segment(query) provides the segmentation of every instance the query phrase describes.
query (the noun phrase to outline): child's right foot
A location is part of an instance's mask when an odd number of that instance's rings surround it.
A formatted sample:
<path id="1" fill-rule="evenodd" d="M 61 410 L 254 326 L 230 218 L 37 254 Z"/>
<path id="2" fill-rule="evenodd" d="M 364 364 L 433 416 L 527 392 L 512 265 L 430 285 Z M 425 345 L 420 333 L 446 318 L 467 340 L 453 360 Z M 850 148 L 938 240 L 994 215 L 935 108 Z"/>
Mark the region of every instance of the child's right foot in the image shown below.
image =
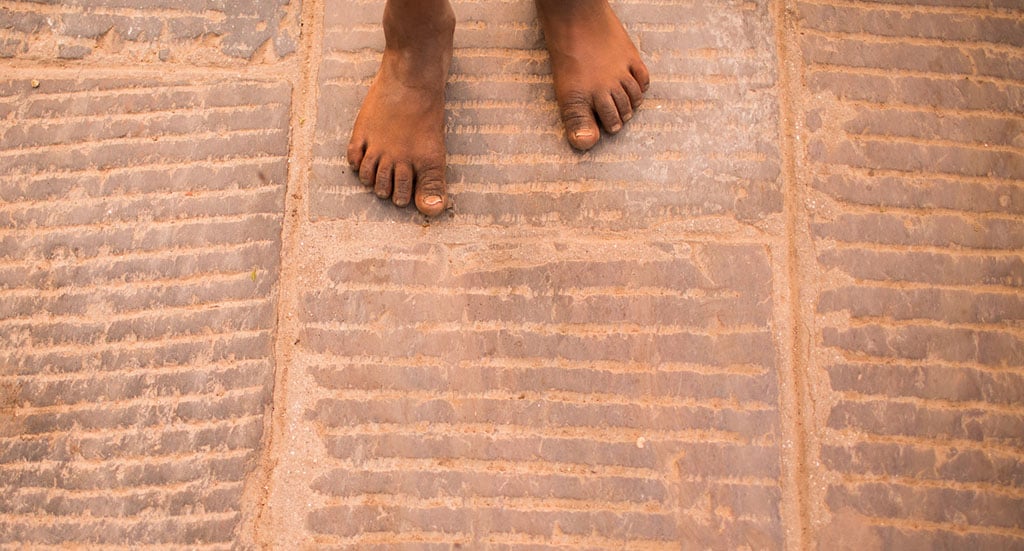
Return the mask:
<path id="1" fill-rule="evenodd" d="M 447 201 L 445 178 L 444 90 L 452 55 L 454 16 L 449 4 L 445 9 L 436 10 L 427 19 L 411 10 L 395 13 L 389 8 L 385 10 L 384 25 L 387 43 L 380 67 L 356 119 L 347 153 L 348 162 L 357 171 L 363 184 L 372 187 L 376 195 L 383 199 L 390 198 L 395 205 L 403 207 L 414 201 L 418 210 L 427 216 L 434 216 L 444 211 Z"/>

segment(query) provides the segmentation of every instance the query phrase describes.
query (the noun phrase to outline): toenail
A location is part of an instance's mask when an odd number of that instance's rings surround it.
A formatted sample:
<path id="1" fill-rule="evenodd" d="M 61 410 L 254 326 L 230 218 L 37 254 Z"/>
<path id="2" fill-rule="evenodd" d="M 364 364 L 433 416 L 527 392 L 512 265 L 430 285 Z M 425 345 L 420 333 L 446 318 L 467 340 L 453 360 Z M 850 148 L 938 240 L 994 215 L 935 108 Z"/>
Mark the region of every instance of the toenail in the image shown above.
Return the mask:
<path id="1" fill-rule="evenodd" d="M 614 133 L 615 132 L 619 131 L 622 127 L 622 125 L 618 123 L 616 123 L 611 127 L 610 131 Z"/>
<path id="2" fill-rule="evenodd" d="M 424 198 L 423 203 L 427 206 L 436 206 L 442 202 L 442 198 L 436 195 L 432 195 Z"/>
<path id="3" fill-rule="evenodd" d="M 630 112 L 631 113 L 627 113 L 622 117 L 623 121 L 624 122 L 628 122 L 633 116 L 634 115 Z"/>

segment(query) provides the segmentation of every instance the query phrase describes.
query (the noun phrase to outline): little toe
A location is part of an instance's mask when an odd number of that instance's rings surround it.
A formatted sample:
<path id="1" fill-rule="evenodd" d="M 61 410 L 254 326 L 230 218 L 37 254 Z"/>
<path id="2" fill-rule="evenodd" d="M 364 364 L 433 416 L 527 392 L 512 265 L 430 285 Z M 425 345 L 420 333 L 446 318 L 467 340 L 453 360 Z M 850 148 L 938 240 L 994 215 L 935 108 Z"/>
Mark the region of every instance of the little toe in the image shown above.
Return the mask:
<path id="1" fill-rule="evenodd" d="M 404 207 L 408 205 L 412 198 L 414 180 L 412 167 L 406 163 L 397 163 L 394 169 L 394 188 L 392 194 L 392 200 L 395 205 L 400 207 Z"/>
<path id="2" fill-rule="evenodd" d="M 415 203 L 418 210 L 426 216 L 435 216 L 443 212 L 446 207 L 446 189 L 444 177 L 444 168 L 431 168 L 418 170 L 416 174 L 415 195 Z"/>
<path id="3" fill-rule="evenodd" d="M 574 147 L 581 150 L 587 150 L 593 147 L 600 139 L 600 132 L 593 114 L 593 108 L 589 100 L 579 96 L 574 96 L 560 102 L 561 117 L 566 130 L 569 142 Z"/>
<path id="4" fill-rule="evenodd" d="M 382 160 L 378 165 L 375 181 L 374 190 L 375 195 L 382 199 L 390 197 L 392 193 L 394 165 L 388 160 Z"/>
<path id="5" fill-rule="evenodd" d="M 375 185 L 377 169 L 379 158 L 369 155 L 364 155 L 359 166 L 359 177 L 364 186 L 369 187 Z"/>
<path id="6" fill-rule="evenodd" d="M 617 105 L 610 94 L 606 95 L 599 95 L 595 100 L 595 109 L 604 129 L 611 134 L 617 133 L 622 127 L 622 122 Z"/>

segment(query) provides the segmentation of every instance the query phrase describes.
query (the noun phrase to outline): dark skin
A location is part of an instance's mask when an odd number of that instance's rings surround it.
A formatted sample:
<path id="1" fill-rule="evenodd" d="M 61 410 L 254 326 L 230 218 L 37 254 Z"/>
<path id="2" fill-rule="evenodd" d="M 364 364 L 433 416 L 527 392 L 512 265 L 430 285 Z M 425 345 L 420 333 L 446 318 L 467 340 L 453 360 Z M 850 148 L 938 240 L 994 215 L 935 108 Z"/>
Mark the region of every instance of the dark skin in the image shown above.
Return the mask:
<path id="1" fill-rule="evenodd" d="M 412 202 L 420 212 L 430 217 L 442 213 L 446 206 L 444 116 L 444 89 L 452 55 L 455 18 L 448 0 L 387 0 L 383 22 L 386 44 L 380 68 L 357 117 L 346 156 L 362 181 L 378 196 L 402 208 Z M 592 148 L 600 139 L 602 129 L 611 134 L 618 132 L 638 108 L 650 81 L 649 73 L 623 26 L 605 0 L 535 0 L 551 61 L 556 97 L 569 144 L 582 151 Z"/>

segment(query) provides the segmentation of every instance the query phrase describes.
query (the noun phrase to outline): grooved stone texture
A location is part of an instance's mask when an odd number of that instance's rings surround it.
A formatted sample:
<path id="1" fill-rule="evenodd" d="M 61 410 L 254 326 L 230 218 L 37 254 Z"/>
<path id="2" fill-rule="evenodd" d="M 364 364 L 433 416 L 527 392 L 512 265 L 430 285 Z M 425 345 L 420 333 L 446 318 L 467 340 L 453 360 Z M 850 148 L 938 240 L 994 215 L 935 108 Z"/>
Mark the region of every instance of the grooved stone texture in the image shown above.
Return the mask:
<path id="1" fill-rule="evenodd" d="M 1024 549 L 1024 333 L 1024 258 L 1024 15 L 1020 2 L 799 3 L 801 56 L 804 64 L 805 132 L 809 222 L 819 276 L 814 290 L 816 326 L 813 366 L 821 378 L 813 391 L 821 408 L 816 414 L 819 518 L 831 520 L 821 527 L 819 547 L 841 538 L 863 549 Z"/>
<path id="2" fill-rule="evenodd" d="M 770 329 L 770 274 L 763 246 L 728 246 L 665 241 L 634 243 L 614 259 L 588 253 L 586 243 L 566 240 L 528 247 L 516 241 L 483 245 L 427 245 L 385 250 L 337 262 L 328 270 L 329 288 L 305 294 L 303 344 L 316 390 L 310 396 L 309 417 L 322 437 L 323 469 L 313 479 L 309 528 L 321 543 L 367 544 L 412 542 L 434 532 L 446 543 L 479 546 L 553 545 L 564 540 L 580 546 L 615 547 L 629 544 L 671 548 L 676 541 L 745 543 L 763 549 L 780 545 L 778 427 L 775 357 Z M 742 265 L 743 277 L 730 270 Z"/>
<path id="3" fill-rule="evenodd" d="M 455 53 L 448 88 L 448 172 L 458 225 L 469 227 L 559 227 L 624 231 L 723 219 L 721 223 L 754 223 L 782 209 L 777 130 L 778 126 L 772 32 L 765 3 L 717 2 L 713 5 L 685 2 L 654 5 L 620 2 L 615 6 L 649 65 L 655 79 L 640 111 L 619 135 L 607 139 L 583 156 L 566 143 L 553 95 L 549 66 L 532 1 L 453 2 L 459 22 L 455 34 Z M 383 37 L 379 29 L 380 9 L 368 9 L 360 2 L 335 1 L 328 3 L 320 79 L 317 141 L 314 151 L 311 211 L 314 219 L 403 220 L 386 204 L 369 201 L 344 158 L 352 123 L 379 63 Z"/>
<path id="4" fill-rule="evenodd" d="M 172 80 L 106 78 L 0 82 L 0 187 L 0 531 L 0 546 L 80 544 L 115 546 L 220 544 L 228 548 L 238 533 L 244 479 L 255 463 L 273 383 L 272 348 L 286 164 L 290 85 L 283 83 L 236 80 L 206 83 Z"/>
<path id="5" fill-rule="evenodd" d="M 645 103 L 621 133 L 580 154 L 567 146 L 552 92 L 552 76 L 532 0 L 460 0 L 446 115 L 452 209 L 432 220 L 377 199 L 346 166 L 344 155 L 354 118 L 382 55 L 381 0 L 182 0 L 0 0 L 0 548 L 390 549 L 535 551 L 648 549 L 849 550 L 1024 549 L 1024 6 L 1017 0 L 616 0 L 612 3 L 654 75 Z"/>
<path id="6" fill-rule="evenodd" d="M 299 0 L 158 0 L 141 2 L 122 0 L 0 0 L 0 58 L 44 60 L 90 60 L 127 59 L 134 61 L 153 61 L 225 62 L 250 59 L 261 49 L 274 58 L 291 54 L 297 48 Z"/>

